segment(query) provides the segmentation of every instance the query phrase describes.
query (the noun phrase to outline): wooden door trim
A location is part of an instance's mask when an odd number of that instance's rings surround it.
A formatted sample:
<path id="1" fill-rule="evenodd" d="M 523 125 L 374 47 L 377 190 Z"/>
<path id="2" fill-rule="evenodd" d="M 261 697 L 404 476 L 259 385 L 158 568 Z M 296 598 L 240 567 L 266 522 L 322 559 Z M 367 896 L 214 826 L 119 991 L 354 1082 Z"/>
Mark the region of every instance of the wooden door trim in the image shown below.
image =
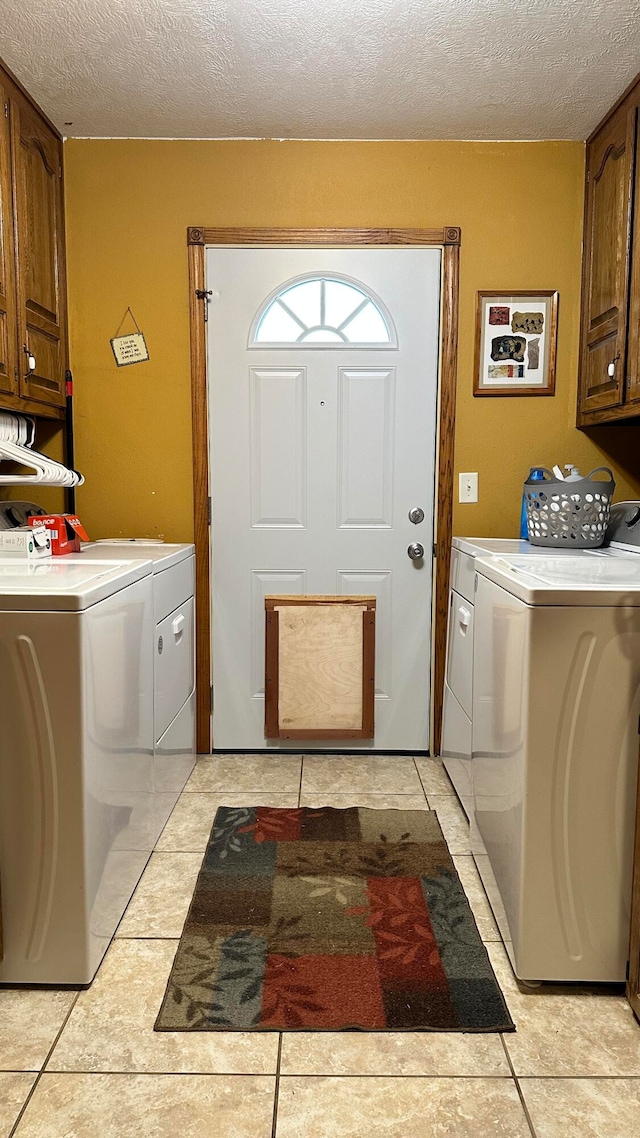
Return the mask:
<path id="1" fill-rule="evenodd" d="M 454 453 L 456 410 L 459 309 L 459 274 L 460 244 L 445 245 L 443 260 L 441 318 L 441 352 L 439 386 L 439 411 L 437 423 L 436 514 L 436 562 L 433 647 L 432 736 L 432 753 L 439 754 L 441 744 L 448 620 L 450 564 L 453 528 L 454 476 Z"/>
<path id="2" fill-rule="evenodd" d="M 194 539 L 196 551 L 195 607 L 196 611 L 196 691 L 197 747 L 198 753 L 209 753 L 211 749 L 211 721 L 212 699 L 211 670 L 211 650 L 209 525 L 210 519 L 207 407 L 205 302 L 197 297 L 197 292 L 205 289 L 205 260 L 204 245 L 189 243 L 188 251 L 189 273 L 189 298 L 192 410 L 193 456 Z"/>
<path id="3" fill-rule="evenodd" d="M 207 412 L 206 339 L 206 298 L 197 298 L 196 291 L 205 289 L 205 246 L 210 245 L 356 246 L 407 245 L 443 248 L 439 385 L 438 389 L 437 454 L 435 509 L 435 535 L 436 557 L 433 637 L 431 753 L 440 751 L 447 629 L 450 554 L 452 537 L 454 440 L 459 312 L 459 264 L 461 228 L 448 226 L 435 229 L 357 228 L 344 229 L 220 228 L 196 226 L 187 228 L 192 395 L 194 527 L 196 554 L 196 619 L 197 747 L 199 754 L 211 751 L 211 680 L 209 531 L 210 517 Z"/>
<path id="4" fill-rule="evenodd" d="M 626 990 L 627 999 L 631 1006 L 637 1018 L 640 1019 L 640 765 L 637 787 L 635 822 L 635 832 L 630 929 L 629 960 Z"/>

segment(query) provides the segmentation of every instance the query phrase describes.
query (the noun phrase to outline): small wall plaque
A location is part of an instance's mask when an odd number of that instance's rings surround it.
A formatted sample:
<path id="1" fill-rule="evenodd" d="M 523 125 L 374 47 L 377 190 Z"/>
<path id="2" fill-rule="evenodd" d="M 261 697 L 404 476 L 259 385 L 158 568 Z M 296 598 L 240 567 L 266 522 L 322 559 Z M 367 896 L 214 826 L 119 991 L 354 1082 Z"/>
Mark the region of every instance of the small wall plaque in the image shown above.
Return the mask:
<path id="1" fill-rule="evenodd" d="M 145 339 L 134 317 L 130 307 L 128 307 L 121 322 L 116 334 L 110 341 L 113 353 L 118 367 L 127 366 L 132 364 L 149 360 L 149 354 Z M 126 319 L 128 313 L 137 329 L 134 333 L 119 335 L 120 330 Z"/>
<path id="2" fill-rule="evenodd" d="M 119 367 L 148 360 L 149 355 L 144 336 L 141 332 L 137 332 L 113 338 L 110 340 L 116 362 Z"/>

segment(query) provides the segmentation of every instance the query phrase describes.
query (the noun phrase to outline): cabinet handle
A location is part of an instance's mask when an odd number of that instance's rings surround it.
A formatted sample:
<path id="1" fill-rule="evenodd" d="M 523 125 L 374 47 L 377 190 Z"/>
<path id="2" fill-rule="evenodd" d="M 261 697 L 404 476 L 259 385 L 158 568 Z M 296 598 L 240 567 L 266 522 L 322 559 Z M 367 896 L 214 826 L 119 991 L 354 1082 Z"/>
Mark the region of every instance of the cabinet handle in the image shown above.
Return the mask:
<path id="1" fill-rule="evenodd" d="M 183 625 L 184 627 L 185 620 L 184 616 L 181 614 L 173 620 L 172 625 L 172 629 L 174 636 L 177 641 L 182 635 L 184 630 Z"/>
<path id="2" fill-rule="evenodd" d="M 27 377 L 35 371 L 36 367 L 36 360 L 29 350 L 27 345 L 23 345 L 23 351 L 27 357 Z"/>
<path id="3" fill-rule="evenodd" d="M 617 361 L 620 357 L 620 353 L 619 352 L 614 358 L 608 365 L 607 372 L 609 377 L 613 377 L 615 373 L 615 365 Z"/>
<path id="4" fill-rule="evenodd" d="M 458 610 L 458 616 L 460 625 L 465 629 L 469 626 L 471 615 L 468 609 L 461 606 Z"/>

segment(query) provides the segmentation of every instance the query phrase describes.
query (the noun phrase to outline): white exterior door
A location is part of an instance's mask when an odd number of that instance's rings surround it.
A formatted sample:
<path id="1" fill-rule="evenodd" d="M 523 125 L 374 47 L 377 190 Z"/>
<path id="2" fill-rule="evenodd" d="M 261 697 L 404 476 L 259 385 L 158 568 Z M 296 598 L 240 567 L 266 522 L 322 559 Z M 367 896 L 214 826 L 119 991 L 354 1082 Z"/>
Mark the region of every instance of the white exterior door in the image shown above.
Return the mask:
<path id="1" fill-rule="evenodd" d="M 220 247 L 207 249 L 207 288 L 212 289 L 208 326 L 209 435 L 212 518 L 213 737 L 215 749 L 300 749 L 300 743 L 264 740 L 264 594 L 371 594 L 377 596 L 375 739 L 354 742 L 360 749 L 420 751 L 429 745 L 433 517 L 441 261 L 440 249 L 410 247 L 365 249 Z M 414 541 L 424 545 L 424 558 L 413 561 L 406 551 Z M 415 505 L 424 510 L 424 521 L 414 525 L 407 515 Z"/>

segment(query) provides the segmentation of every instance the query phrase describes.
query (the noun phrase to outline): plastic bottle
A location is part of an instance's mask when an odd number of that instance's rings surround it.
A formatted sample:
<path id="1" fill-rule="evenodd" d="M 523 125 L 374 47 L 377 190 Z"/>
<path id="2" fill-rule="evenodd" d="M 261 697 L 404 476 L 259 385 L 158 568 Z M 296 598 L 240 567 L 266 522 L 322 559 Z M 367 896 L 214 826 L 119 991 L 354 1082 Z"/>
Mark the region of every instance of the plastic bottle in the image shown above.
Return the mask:
<path id="1" fill-rule="evenodd" d="M 582 481 L 583 477 L 576 466 L 572 464 L 565 464 L 565 469 L 568 473 L 564 477 L 564 481 L 569 482 Z"/>
<path id="2" fill-rule="evenodd" d="M 524 491 L 522 498 L 520 530 L 520 540 L 529 540 L 526 503 L 526 491 Z M 533 481 L 544 481 L 544 470 L 540 468 L 531 468 L 529 474 L 529 479 Z"/>

